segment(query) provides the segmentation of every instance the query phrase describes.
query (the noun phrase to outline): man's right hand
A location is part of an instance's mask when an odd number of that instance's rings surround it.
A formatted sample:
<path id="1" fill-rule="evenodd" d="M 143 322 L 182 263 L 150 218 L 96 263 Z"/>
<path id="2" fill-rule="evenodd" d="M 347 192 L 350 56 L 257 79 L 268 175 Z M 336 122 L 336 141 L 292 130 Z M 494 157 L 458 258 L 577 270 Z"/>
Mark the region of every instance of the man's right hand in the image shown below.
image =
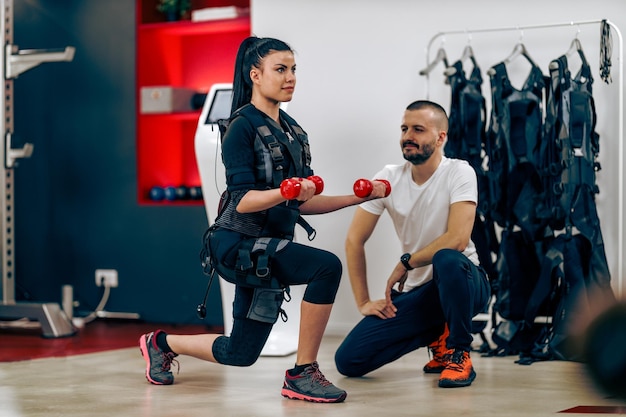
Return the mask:
<path id="1" fill-rule="evenodd" d="M 369 301 L 359 307 L 359 311 L 365 316 L 376 316 L 382 319 L 386 319 L 395 317 L 397 309 L 392 303 L 390 304 L 384 299 L 380 299 L 382 300 Z"/>

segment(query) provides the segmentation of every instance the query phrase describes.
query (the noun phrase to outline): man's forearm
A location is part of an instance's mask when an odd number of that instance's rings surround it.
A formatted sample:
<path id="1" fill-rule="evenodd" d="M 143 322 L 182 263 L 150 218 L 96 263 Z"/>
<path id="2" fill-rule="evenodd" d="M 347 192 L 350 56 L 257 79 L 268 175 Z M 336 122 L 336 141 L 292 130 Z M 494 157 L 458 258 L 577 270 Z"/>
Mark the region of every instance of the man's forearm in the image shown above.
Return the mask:
<path id="1" fill-rule="evenodd" d="M 355 301 L 358 308 L 369 301 L 370 301 L 367 279 L 365 255 L 364 248 L 347 248 L 347 263 L 351 286 Z"/>

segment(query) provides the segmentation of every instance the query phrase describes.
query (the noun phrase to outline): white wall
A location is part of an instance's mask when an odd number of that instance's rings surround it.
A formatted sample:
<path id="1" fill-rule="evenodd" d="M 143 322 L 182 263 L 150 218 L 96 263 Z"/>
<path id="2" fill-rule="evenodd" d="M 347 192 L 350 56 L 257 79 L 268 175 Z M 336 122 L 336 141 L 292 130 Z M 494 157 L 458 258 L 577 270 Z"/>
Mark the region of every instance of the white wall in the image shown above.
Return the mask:
<path id="1" fill-rule="evenodd" d="M 417 73 L 427 65 L 426 55 L 429 42 L 439 32 L 469 31 L 436 38 L 429 55 L 431 61 L 440 45 L 445 49 L 451 63 L 458 59 L 469 40 L 483 72 L 485 97 L 489 98 L 489 80 L 485 73 L 491 66 L 507 57 L 521 39 L 535 62 L 547 72 L 549 62 L 566 52 L 575 36 L 579 37 L 595 77 L 594 90 L 598 116 L 597 130 L 601 137 L 600 161 L 603 168 L 597 176 L 601 192 L 597 200 L 614 288 L 618 288 L 618 255 L 618 177 L 619 147 L 618 128 L 620 117 L 617 110 L 620 72 L 618 33 L 613 34 L 613 83 L 608 85 L 601 81 L 599 71 L 600 24 L 587 24 L 554 28 L 472 33 L 472 29 L 529 26 L 559 23 L 596 21 L 607 19 L 626 32 L 626 3 L 622 0 L 599 0 L 572 4 L 569 0 L 508 2 L 489 0 L 474 2 L 460 0 L 433 2 L 410 0 L 365 1 L 359 0 L 252 0 L 252 26 L 254 35 L 277 37 L 289 43 L 297 52 L 298 83 L 294 99 L 289 106 L 289 113 L 296 118 L 309 134 L 315 171 L 324 178 L 328 194 L 350 194 L 354 180 L 360 177 L 370 177 L 384 165 L 402 161 L 399 145 L 399 124 L 404 108 L 415 99 L 428 98 L 449 107 L 449 87 L 443 83 L 443 65 L 434 69 L 428 80 Z M 372 298 L 381 298 L 387 276 L 401 253 L 388 218 L 384 216 L 367 246 L 370 293 Z M 344 240 L 354 209 L 350 208 L 338 212 L 308 219 L 319 232 L 312 244 L 335 252 L 345 263 Z M 346 269 L 327 333 L 344 334 L 361 318 L 354 304 Z M 519 57 L 510 67 L 513 85 L 520 86 L 528 68 Z"/>

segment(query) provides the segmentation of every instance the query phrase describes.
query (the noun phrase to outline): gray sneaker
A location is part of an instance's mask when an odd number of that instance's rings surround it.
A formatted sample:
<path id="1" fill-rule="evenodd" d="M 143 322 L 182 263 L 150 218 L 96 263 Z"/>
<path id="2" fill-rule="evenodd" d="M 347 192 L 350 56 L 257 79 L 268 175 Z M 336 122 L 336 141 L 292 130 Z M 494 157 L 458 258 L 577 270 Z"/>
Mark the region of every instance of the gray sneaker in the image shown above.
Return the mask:
<path id="1" fill-rule="evenodd" d="M 321 403 L 336 403 L 344 401 L 347 395 L 346 391 L 340 389 L 327 380 L 320 370 L 317 362 L 314 362 L 301 373 L 295 376 L 292 376 L 286 371 L 284 383 L 281 393 L 283 397 Z"/>
<path id="2" fill-rule="evenodd" d="M 174 358 L 178 355 L 173 352 L 166 353 L 157 346 L 156 341 L 156 335 L 163 330 L 157 330 L 157 331 L 142 335 L 139 340 L 140 349 L 141 353 L 145 360 L 146 364 L 146 379 L 151 383 L 157 385 L 169 385 L 174 383 L 174 377 L 170 369 L 173 361 L 178 367 L 178 363 Z"/>

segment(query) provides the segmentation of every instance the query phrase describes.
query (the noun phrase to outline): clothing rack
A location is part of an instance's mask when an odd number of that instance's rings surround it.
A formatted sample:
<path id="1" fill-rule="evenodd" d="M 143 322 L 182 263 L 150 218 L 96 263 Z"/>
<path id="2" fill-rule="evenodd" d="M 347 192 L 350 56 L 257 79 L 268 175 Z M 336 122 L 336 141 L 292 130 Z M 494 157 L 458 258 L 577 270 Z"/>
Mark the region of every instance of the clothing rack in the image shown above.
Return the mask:
<path id="1" fill-rule="evenodd" d="M 617 263 L 617 290 L 618 296 L 623 296 L 623 263 L 624 247 L 623 243 L 624 237 L 624 90 L 623 40 L 621 32 L 615 24 L 608 20 L 589 20 L 587 21 L 575 21 L 545 24 L 528 25 L 456 30 L 439 32 L 430 39 L 426 49 L 426 68 L 419 73 L 426 77 L 426 97 L 429 97 L 429 73 L 433 66 L 442 60 L 447 67 L 447 59 L 441 48 L 437 51 L 435 59 L 430 61 L 431 49 L 438 38 L 444 38 L 449 35 L 469 35 L 477 33 L 483 33 L 519 31 L 551 28 L 560 27 L 578 27 L 582 25 L 590 25 L 606 23 L 616 33 L 618 40 L 618 65 L 612 67 L 618 67 L 618 141 L 618 215 L 618 240 Z"/>

